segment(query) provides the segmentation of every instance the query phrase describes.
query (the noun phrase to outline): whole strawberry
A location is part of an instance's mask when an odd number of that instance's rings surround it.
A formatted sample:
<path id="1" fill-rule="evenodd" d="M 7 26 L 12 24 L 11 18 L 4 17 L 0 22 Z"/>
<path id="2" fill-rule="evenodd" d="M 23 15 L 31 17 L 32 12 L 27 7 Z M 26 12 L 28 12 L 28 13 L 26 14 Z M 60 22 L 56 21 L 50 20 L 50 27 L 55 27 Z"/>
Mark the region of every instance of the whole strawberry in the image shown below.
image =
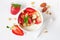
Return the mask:
<path id="1" fill-rule="evenodd" d="M 11 7 L 11 14 L 15 15 L 20 11 L 21 7 L 21 5 L 19 4 L 12 4 Z"/>

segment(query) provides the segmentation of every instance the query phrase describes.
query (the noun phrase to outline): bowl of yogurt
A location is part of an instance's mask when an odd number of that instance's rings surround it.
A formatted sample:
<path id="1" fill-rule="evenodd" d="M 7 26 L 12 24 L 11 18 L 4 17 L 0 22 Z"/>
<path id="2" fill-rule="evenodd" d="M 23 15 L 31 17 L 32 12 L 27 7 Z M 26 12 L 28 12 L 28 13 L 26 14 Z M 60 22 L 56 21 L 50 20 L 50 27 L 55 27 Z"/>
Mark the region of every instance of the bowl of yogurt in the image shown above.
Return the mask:
<path id="1" fill-rule="evenodd" d="M 27 7 L 21 10 L 20 11 L 18 17 L 18 23 L 20 27 L 21 28 L 26 31 L 35 31 L 39 29 L 40 29 L 41 25 L 42 27 L 43 21 L 43 17 L 41 12 L 35 8 L 31 7 Z"/>

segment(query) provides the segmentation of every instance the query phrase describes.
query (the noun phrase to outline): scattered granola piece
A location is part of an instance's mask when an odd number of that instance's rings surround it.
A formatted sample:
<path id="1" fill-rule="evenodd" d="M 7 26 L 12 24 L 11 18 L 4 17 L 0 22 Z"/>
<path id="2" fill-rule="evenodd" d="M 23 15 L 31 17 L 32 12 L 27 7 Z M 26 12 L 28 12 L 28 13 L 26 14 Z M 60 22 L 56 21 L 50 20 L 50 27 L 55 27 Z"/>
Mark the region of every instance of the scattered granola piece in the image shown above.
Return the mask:
<path id="1" fill-rule="evenodd" d="M 48 33 L 48 31 L 46 27 L 44 30 L 44 33 Z"/>
<path id="2" fill-rule="evenodd" d="M 49 14 L 49 11 L 46 11 L 46 14 Z"/>
<path id="3" fill-rule="evenodd" d="M 44 13 L 51 15 L 52 13 L 48 10 Z"/>
<path id="4" fill-rule="evenodd" d="M 50 8 L 50 5 L 47 5 L 47 8 Z"/>
<path id="5" fill-rule="evenodd" d="M 36 2 L 31 2 L 32 5 L 36 4 L 34 3 Z"/>
<path id="6" fill-rule="evenodd" d="M 31 26 L 32 25 L 27 23 L 27 26 Z"/>
<path id="7" fill-rule="evenodd" d="M 17 18 L 14 18 L 15 21 Z"/>
<path id="8" fill-rule="evenodd" d="M 47 29 L 44 33 L 48 33 Z"/>
<path id="9" fill-rule="evenodd" d="M 50 12 L 49 14 L 51 15 L 53 13 Z"/>
<path id="10" fill-rule="evenodd" d="M 26 23 L 24 23 L 23 25 L 25 28 L 26 24 Z"/>
<path id="11" fill-rule="evenodd" d="M 11 21 L 11 18 L 8 18 L 9 21 Z"/>

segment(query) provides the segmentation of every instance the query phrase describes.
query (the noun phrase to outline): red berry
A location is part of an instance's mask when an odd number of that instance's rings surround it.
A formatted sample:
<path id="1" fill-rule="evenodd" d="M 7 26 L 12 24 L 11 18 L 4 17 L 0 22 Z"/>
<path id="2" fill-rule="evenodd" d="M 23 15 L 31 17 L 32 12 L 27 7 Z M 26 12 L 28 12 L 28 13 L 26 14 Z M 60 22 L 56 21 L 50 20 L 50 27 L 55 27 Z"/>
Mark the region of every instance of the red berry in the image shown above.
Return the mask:
<path id="1" fill-rule="evenodd" d="M 18 17 L 18 23 L 21 24 L 25 21 L 22 19 L 25 19 L 21 16 L 24 14 L 20 14 Z"/>
<path id="2" fill-rule="evenodd" d="M 30 18 L 28 18 L 28 23 L 31 24 L 32 23 L 32 19 Z"/>
<path id="3" fill-rule="evenodd" d="M 31 13 L 35 12 L 37 10 L 30 8 L 26 8 L 26 10 L 24 11 Z"/>
<path id="4" fill-rule="evenodd" d="M 24 34 L 23 30 L 20 29 L 18 25 L 14 25 L 12 28 L 12 32 L 16 35 L 23 36 Z"/>
<path id="5" fill-rule="evenodd" d="M 12 4 L 11 7 L 11 14 L 16 15 L 20 10 L 20 6 L 22 5 L 18 4 Z"/>
<path id="6" fill-rule="evenodd" d="M 41 19 L 40 18 L 36 18 L 36 20 L 35 24 L 37 24 L 41 23 Z"/>

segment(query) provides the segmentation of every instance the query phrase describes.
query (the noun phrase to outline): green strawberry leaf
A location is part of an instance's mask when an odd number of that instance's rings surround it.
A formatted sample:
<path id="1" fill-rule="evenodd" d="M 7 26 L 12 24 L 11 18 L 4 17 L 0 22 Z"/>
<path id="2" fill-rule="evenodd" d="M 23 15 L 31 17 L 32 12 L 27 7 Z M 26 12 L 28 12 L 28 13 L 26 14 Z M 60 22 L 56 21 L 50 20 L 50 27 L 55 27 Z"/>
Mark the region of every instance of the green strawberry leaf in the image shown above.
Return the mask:
<path id="1" fill-rule="evenodd" d="M 21 4 L 12 4 L 13 7 L 14 5 L 15 9 L 17 7 L 21 7 Z"/>
<path id="2" fill-rule="evenodd" d="M 6 26 L 7 29 L 8 27 L 11 31 L 12 27 Z"/>
<path id="3" fill-rule="evenodd" d="M 26 17 L 24 17 L 24 23 L 27 23 L 28 21 L 28 16 Z"/>
<path id="4" fill-rule="evenodd" d="M 7 26 L 5 27 L 9 28 L 11 27 Z"/>

